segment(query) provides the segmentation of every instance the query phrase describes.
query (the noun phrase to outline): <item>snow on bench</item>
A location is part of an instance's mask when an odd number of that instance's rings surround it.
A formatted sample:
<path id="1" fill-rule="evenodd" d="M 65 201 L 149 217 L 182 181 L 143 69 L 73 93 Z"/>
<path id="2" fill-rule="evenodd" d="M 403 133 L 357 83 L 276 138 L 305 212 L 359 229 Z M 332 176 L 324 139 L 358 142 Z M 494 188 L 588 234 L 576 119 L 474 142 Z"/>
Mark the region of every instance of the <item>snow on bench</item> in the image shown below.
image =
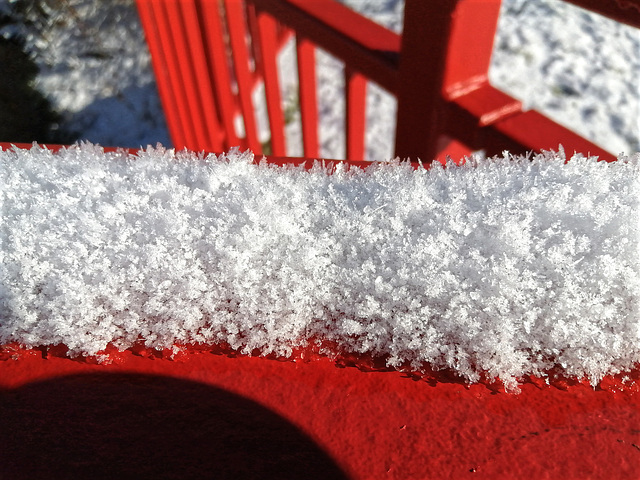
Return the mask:
<path id="1" fill-rule="evenodd" d="M 83 144 L 54 153 L 42 148 L 0 150 L 0 344 L 17 342 L 28 347 L 65 344 L 72 355 L 97 355 L 109 345 L 125 350 L 140 341 L 153 348 L 171 348 L 183 344 L 225 344 L 247 354 L 290 356 L 297 349 L 331 343 L 344 352 L 383 358 L 390 367 L 450 369 L 470 382 L 495 377 L 511 388 L 525 375 L 542 375 L 554 368 L 597 385 L 604 375 L 629 371 L 640 359 L 640 154 L 609 163 L 576 155 L 566 164 L 563 152 L 516 158 L 469 159 L 464 166 L 417 168 L 402 162 L 375 163 L 365 169 L 336 165 L 332 171 L 318 162 L 310 169 L 253 163 L 253 154 L 234 151 L 215 157 L 151 147 L 134 155 Z"/>

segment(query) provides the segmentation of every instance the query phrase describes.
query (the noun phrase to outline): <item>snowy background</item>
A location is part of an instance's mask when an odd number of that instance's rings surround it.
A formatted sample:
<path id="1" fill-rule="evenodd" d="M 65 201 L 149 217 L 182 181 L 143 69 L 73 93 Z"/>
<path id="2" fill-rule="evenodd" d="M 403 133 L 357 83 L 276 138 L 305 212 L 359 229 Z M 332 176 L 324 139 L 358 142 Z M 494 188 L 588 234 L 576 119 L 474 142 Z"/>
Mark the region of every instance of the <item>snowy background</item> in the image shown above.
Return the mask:
<path id="1" fill-rule="evenodd" d="M 537 109 L 615 154 L 623 152 L 629 154 L 640 150 L 640 31 L 577 8 L 558 0 L 504 0 L 495 45 L 490 76 L 494 85 L 523 100 L 527 107 Z M 0 0 L 0 11 L 14 15 L 28 3 L 40 5 L 37 16 L 32 10 L 29 23 L 2 25 L 0 34 L 6 37 L 19 33 L 26 41 L 26 47 L 40 69 L 35 84 L 61 115 L 60 129 L 75 138 L 89 140 L 103 145 L 137 147 L 159 142 L 169 147 L 170 142 L 156 90 L 148 52 L 133 0 L 101 2 L 94 0 L 43 0 L 36 2 L 21 0 Z M 342 126 L 345 108 L 340 97 L 342 85 L 341 64 L 335 58 L 319 53 L 319 89 L 322 100 L 320 129 L 322 157 L 344 158 Z M 395 103 L 391 96 L 372 85 L 369 89 L 368 110 L 367 155 L 369 159 L 385 159 L 392 155 Z M 341 0 L 345 4 L 398 33 L 402 30 L 403 0 Z M 293 125 L 289 132 L 295 145 L 296 130 Z M 294 144 L 290 153 L 300 153 Z M 294 68 L 285 61 L 284 68 Z"/>

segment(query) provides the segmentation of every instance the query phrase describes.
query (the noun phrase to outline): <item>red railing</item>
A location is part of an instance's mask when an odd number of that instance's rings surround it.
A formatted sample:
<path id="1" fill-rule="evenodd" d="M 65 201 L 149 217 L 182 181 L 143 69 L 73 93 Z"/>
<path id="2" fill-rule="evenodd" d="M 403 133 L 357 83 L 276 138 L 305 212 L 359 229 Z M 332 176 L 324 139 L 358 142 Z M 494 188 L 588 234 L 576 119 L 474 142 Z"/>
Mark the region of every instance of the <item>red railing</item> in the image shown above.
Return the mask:
<path id="1" fill-rule="evenodd" d="M 331 0 L 138 0 L 138 7 L 152 57 L 158 85 L 174 146 L 197 150 L 222 151 L 238 145 L 262 154 L 263 150 L 257 131 L 253 94 L 257 85 L 264 85 L 270 132 L 270 154 L 287 156 L 284 115 L 276 57 L 286 41 L 295 36 L 304 157 L 317 158 L 319 154 L 315 51 L 318 46 L 345 62 L 345 98 L 346 158 L 363 159 L 365 155 L 366 82 L 374 82 L 397 97 L 395 153 L 402 158 L 430 160 L 448 154 L 455 158 L 480 148 L 492 154 L 556 148 L 561 142 L 567 152 L 580 151 L 611 161 L 615 156 L 536 111 L 523 111 L 521 102 L 489 84 L 488 73 L 501 0 L 406 0 L 402 37 Z M 640 8 L 635 1 L 566 0 L 636 27 L 640 26 Z"/>

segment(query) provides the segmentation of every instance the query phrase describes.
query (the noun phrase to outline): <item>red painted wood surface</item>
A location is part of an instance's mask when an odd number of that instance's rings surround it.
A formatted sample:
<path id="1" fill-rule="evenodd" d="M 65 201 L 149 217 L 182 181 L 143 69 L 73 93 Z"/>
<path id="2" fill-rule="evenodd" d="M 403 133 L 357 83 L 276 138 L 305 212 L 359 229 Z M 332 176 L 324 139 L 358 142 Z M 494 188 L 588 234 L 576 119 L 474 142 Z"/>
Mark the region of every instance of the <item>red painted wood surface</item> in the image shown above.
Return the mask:
<path id="1" fill-rule="evenodd" d="M 258 137 L 252 95 L 254 83 L 255 67 L 255 60 L 253 71 L 250 67 L 249 49 L 247 44 L 248 30 L 245 14 L 246 11 L 241 3 L 234 0 L 225 0 L 225 9 L 228 26 L 228 33 L 230 41 L 230 46 L 234 60 L 233 64 L 245 134 L 245 138 L 242 144 L 242 148 L 248 148 L 255 152 L 261 152 L 261 147 Z"/>
<path id="2" fill-rule="evenodd" d="M 366 90 L 367 82 L 365 77 L 358 72 L 352 71 L 349 67 L 345 67 L 345 80 L 346 126 L 346 158 L 357 160 L 365 159 L 366 106 Z"/>
<path id="3" fill-rule="evenodd" d="M 168 19 L 167 26 L 174 34 L 170 36 L 174 44 L 173 61 L 170 67 L 180 78 L 182 88 L 185 93 L 188 110 L 187 115 L 190 121 L 187 130 L 192 129 L 195 140 L 201 149 L 213 151 L 220 150 L 222 146 L 217 137 L 225 134 L 218 119 L 211 93 L 211 81 L 206 66 L 201 39 L 198 30 L 193 30 L 199 27 L 191 22 L 197 21 L 189 13 L 189 7 L 193 7 L 192 3 L 188 0 L 177 2 L 163 2 Z"/>
<path id="4" fill-rule="evenodd" d="M 443 133 L 446 119 L 446 104 L 443 98 L 443 84 L 446 62 L 446 49 L 449 39 L 456 0 L 446 0 L 441 2 L 406 1 L 401 53 L 398 69 L 402 81 L 398 82 L 397 95 L 398 100 L 395 145 L 395 153 L 402 158 L 419 158 L 428 163 L 438 155 L 438 142 Z M 430 28 L 425 28 L 425 18 L 429 18 Z"/>
<path id="5" fill-rule="evenodd" d="M 248 0 L 261 10 L 266 12 L 289 27 L 302 34 L 310 40 L 384 88 L 394 92 L 398 84 L 397 55 L 400 50 L 400 36 L 390 31 L 339 3 L 331 0 Z"/>
<path id="6" fill-rule="evenodd" d="M 245 357 L 222 347 L 181 346 L 176 350 L 154 351 L 139 344 L 123 352 L 107 349 L 108 360 L 100 365 L 95 357 L 68 358 L 66 346 L 26 348 L 14 344 L 0 346 L 0 478 L 20 479 L 117 478 L 314 478 L 323 479 L 494 478 L 637 479 L 640 463 L 640 370 L 604 379 L 596 389 L 580 381 L 550 374 L 550 385 L 541 378 L 526 378 L 519 394 L 509 394 L 493 383 L 466 385 L 449 372 L 400 372 L 387 369 L 373 359 L 340 354 L 335 361 L 303 349 L 290 360 Z M 305 159 L 271 158 L 274 164 L 299 163 Z M 358 168 L 368 162 L 348 162 Z"/>
<path id="7" fill-rule="evenodd" d="M 277 156 L 287 156 L 286 149 L 284 126 L 284 114 L 283 114 L 277 63 L 277 59 L 275 54 L 278 50 L 277 45 L 277 26 L 276 21 L 272 17 L 261 12 L 257 14 L 257 21 L 259 37 L 258 44 L 262 60 L 262 73 L 264 80 L 266 101 L 269 120 L 269 125 L 271 133 L 271 153 Z"/>
<path id="8" fill-rule="evenodd" d="M 141 349 L 119 353 L 112 364 L 104 365 L 61 357 L 62 352 L 39 350 L 15 350 L 0 362 L 0 478 L 148 478 L 337 478 L 364 479 L 455 478 L 494 478 L 637 479 L 640 466 L 640 395 L 595 389 L 580 384 L 559 388 L 526 383 L 518 395 L 495 391 L 481 385 L 421 381 L 397 372 L 364 371 L 354 367 L 341 367 L 322 357 L 306 362 L 292 362 L 201 352 L 187 353 L 172 360 L 158 352 Z"/>
<path id="9" fill-rule="evenodd" d="M 205 115 L 213 115 L 218 111 L 225 133 L 225 148 L 232 146 L 240 146 L 240 141 L 235 129 L 234 120 L 236 111 L 235 98 L 232 91 L 231 80 L 232 76 L 224 38 L 226 33 L 223 26 L 218 2 L 196 2 L 192 0 L 188 0 L 187 4 L 190 17 L 189 37 L 194 36 L 193 43 L 199 46 L 198 50 L 194 50 L 194 63 L 200 63 L 205 74 L 198 78 L 198 84 L 203 92 L 202 98 L 206 107 Z M 206 82 L 206 74 L 209 74 L 210 81 Z"/>
<path id="10" fill-rule="evenodd" d="M 442 89 L 447 97 L 457 96 L 457 92 L 468 91 L 488 82 L 488 74 L 491 61 L 494 39 L 501 7 L 501 0 L 466 0 L 460 1 L 454 0 L 451 4 L 451 27 L 447 44 L 443 47 L 445 51 L 446 59 Z"/>
<path id="11" fill-rule="evenodd" d="M 303 37 L 298 36 L 296 43 L 297 61 L 298 71 L 300 112 L 303 141 L 303 156 L 309 158 L 317 158 L 319 154 L 318 127 L 317 85 L 316 81 L 315 50 L 313 43 Z"/>
<path id="12" fill-rule="evenodd" d="M 276 60 L 282 46 L 293 34 L 298 38 L 298 69 L 304 156 L 318 157 L 317 133 L 318 111 L 313 70 L 315 46 L 321 47 L 342 60 L 352 82 L 347 82 L 346 152 L 350 159 L 364 158 L 364 128 L 366 114 L 361 94 L 367 81 L 376 82 L 398 98 L 395 155 L 428 161 L 449 154 L 459 156 L 480 148 L 490 155 L 509 149 L 512 153 L 556 149 L 559 143 L 570 144 L 573 150 L 592 153 L 611 161 L 615 156 L 537 112 L 522 112 L 521 103 L 489 85 L 488 72 L 501 0 L 445 0 L 438 2 L 406 0 L 403 38 L 331 0 L 226 0 L 222 3 L 193 0 L 137 0 L 152 56 L 160 91 L 174 145 L 199 150 L 218 151 L 238 145 L 249 146 L 256 154 L 262 151 L 256 132 L 252 94 L 255 87 L 264 81 L 271 135 L 271 150 L 276 155 L 285 155 L 287 150 Z M 598 1 L 594 0 L 565 0 L 632 26 L 640 27 L 640 5 L 634 0 Z M 234 123 L 237 117 L 244 121 L 245 136 L 238 139 Z M 450 143 L 448 139 L 455 139 L 456 150 L 448 153 L 439 148 Z M 209 84 L 214 84 L 215 101 L 212 106 Z M 199 36 L 206 39 L 203 55 Z M 236 82 L 238 92 L 232 87 L 230 77 Z M 247 57 L 247 47 L 253 52 L 252 59 Z M 220 16 L 220 5 L 224 5 L 224 15 Z"/>
<path id="13" fill-rule="evenodd" d="M 138 8 L 139 14 L 144 30 L 153 63 L 159 95 L 164 109 L 166 120 L 174 146 L 178 148 L 187 144 L 187 134 L 184 129 L 186 120 L 184 108 L 186 104 L 181 102 L 181 89 L 176 82 L 175 73 L 170 67 L 166 57 L 170 56 L 166 35 L 159 33 L 167 26 L 163 23 L 164 15 L 157 19 L 154 11 L 156 7 L 152 2 L 138 2 Z"/>

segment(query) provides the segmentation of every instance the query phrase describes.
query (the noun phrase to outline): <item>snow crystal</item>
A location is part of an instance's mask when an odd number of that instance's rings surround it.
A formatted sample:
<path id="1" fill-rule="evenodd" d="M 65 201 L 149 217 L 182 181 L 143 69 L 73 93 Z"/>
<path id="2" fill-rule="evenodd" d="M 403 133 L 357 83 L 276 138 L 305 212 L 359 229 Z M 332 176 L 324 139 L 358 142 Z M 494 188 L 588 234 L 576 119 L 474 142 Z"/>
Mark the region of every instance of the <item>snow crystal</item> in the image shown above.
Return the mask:
<path id="1" fill-rule="evenodd" d="M 100 147 L 84 144 L 54 153 L 40 147 L 0 151 L 1 212 L 0 257 L 0 343 L 18 342 L 28 346 L 66 344 L 72 354 L 96 355 L 110 343 L 124 350 L 142 338 L 148 347 L 171 348 L 174 344 L 223 343 L 247 353 L 290 355 L 293 349 L 322 341 L 338 345 L 342 351 L 386 358 L 390 366 L 450 368 L 472 382 L 484 375 L 512 384 L 525 374 L 542 374 L 552 368 L 596 382 L 604 375 L 632 368 L 640 359 L 640 249 L 640 154 L 610 164 L 576 155 L 567 163 L 562 152 L 515 158 L 469 159 L 465 165 L 414 169 L 409 163 L 375 163 L 364 170 L 337 165 L 332 172 L 317 162 L 311 169 L 255 164 L 250 153 L 233 152 L 215 157 L 150 147 L 134 156 L 123 152 L 105 153 Z"/>

